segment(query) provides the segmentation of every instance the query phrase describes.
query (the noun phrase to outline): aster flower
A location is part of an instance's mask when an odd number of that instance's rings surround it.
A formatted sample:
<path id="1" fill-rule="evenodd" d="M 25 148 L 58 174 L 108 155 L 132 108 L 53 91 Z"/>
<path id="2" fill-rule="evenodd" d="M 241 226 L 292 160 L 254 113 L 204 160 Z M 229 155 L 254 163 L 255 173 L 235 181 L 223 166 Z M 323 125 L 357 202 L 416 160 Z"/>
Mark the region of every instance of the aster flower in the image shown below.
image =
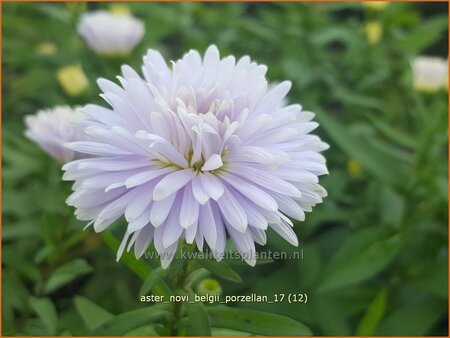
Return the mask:
<path id="1" fill-rule="evenodd" d="M 120 55 L 129 53 L 140 41 L 144 35 L 145 29 L 144 24 L 139 20 L 129 15 L 117 14 L 112 13 L 105 10 L 99 10 L 84 14 L 81 18 L 78 25 L 78 32 L 84 39 L 91 49 L 100 54 L 111 55 Z"/>
<path id="2" fill-rule="evenodd" d="M 74 124 L 82 121 L 85 117 L 83 113 L 78 110 L 65 106 L 57 106 L 52 109 L 39 111 L 34 115 L 29 115 L 25 116 L 25 123 L 27 127 L 25 135 L 37 144 L 51 156 L 60 162 L 65 163 L 75 158 L 75 152 L 65 147 L 64 143 L 69 142 L 85 140 L 87 136 L 81 131 L 77 130 Z"/>
<path id="3" fill-rule="evenodd" d="M 284 100 L 291 86 L 290 81 L 282 82 L 270 90 L 265 76 L 267 67 L 253 63 L 247 55 L 236 61 L 232 55 L 221 59 L 217 47 L 210 46 L 203 57 L 196 51 L 190 51 L 170 69 L 158 51 L 150 50 L 144 58 L 144 80 L 130 67 L 124 65 L 120 79 L 121 86 L 104 79 L 97 81 L 111 109 L 95 105 L 87 105 L 83 111 L 88 115 L 85 132 L 93 139 L 88 142 L 74 142 L 68 146 L 72 149 L 95 157 L 70 162 L 64 166 L 64 179 L 75 181 L 73 193 L 66 202 L 75 207 L 78 219 L 89 221 L 97 232 L 103 231 L 124 214 L 128 225 L 118 253 L 118 260 L 127 245 L 129 251 L 133 244 L 136 257 L 140 257 L 153 241 L 164 268 L 170 263 L 180 238 L 193 243 L 202 251 L 205 240 L 218 260 L 224 252 L 227 234 L 248 264 L 255 265 L 255 242 L 264 245 L 266 241 L 266 231 L 268 226 L 296 247 L 298 242 L 290 217 L 304 221 L 306 211 L 310 211 L 327 193 L 318 183 L 318 176 L 327 173 L 325 159 L 319 152 L 329 147 L 317 137 L 309 133 L 319 125 L 312 121 L 313 113 L 302 110 L 299 104 L 285 105 Z"/>
<path id="4" fill-rule="evenodd" d="M 437 57 L 425 56 L 419 56 L 412 61 L 413 81 L 414 86 L 418 91 L 433 92 L 437 91 L 443 87 L 448 87 L 448 61 L 442 58 Z"/>

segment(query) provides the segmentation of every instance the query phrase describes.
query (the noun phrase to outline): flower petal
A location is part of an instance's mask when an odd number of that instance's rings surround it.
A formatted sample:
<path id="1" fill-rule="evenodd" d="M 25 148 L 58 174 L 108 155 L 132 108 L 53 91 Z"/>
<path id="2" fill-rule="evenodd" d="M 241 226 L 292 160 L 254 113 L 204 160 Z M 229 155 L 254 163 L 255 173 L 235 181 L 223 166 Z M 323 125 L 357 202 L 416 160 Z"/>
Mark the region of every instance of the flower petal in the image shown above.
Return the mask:
<path id="1" fill-rule="evenodd" d="M 201 170 L 204 171 L 210 171 L 215 170 L 221 167 L 223 164 L 221 157 L 217 154 L 212 154 L 214 155 L 211 155 L 202 167 Z"/>
<path id="2" fill-rule="evenodd" d="M 153 191 L 153 199 L 156 201 L 162 200 L 179 190 L 187 184 L 196 174 L 191 170 L 178 170 L 167 175 L 156 185 Z"/>
<path id="3" fill-rule="evenodd" d="M 224 193 L 222 197 L 217 201 L 217 203 L 223 216 L 228 222 L 232 227 L 236 228 L 239 232 L 244 232 L 247 227 L 247 216 L 244 210 L 230 191 L 230 187 L 224 189 Z"/>
<path id="4" fill-rule="evenodd" d="M 198 220 L 199 212 L 199 205 L 193 195 L 192 190 L 191 184 L 187 184 L 184 189 L 183 200 L 182 198 L 179 220 L 181 226 L 186 229 L 192 225 Z"/>
<path id="5" fill-rule="evenodd" d="M 224 189 L 223 185 L 219 179 L 215 176 L 207 172 L 206 172 L 199 175 L 201 183 L 205 191 L 212 199 L 216 201 L 220 199 L 224 193 Z"/>

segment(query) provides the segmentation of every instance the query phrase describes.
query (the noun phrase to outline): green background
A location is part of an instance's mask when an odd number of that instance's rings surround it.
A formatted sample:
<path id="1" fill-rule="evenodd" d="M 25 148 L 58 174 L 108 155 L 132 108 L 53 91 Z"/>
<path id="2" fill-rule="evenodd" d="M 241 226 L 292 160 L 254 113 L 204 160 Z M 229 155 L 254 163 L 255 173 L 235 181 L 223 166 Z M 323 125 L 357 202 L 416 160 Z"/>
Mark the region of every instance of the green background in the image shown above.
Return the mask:
<path id="1" fill-rule="evenodd" d="M 429 54 L 447 58 L 447 3 L 393 3 L 379 11 L 369 9 L 360 3 L 166 3 L 126 3 L 135 16 L 144 20 L 146 28 L 144 39 L 126 60 L 102 59 L 87 48 L 75 29 L 79 15 L 87 9 L 107 8 L 108 4 L 2 3 L 3 55 L 3 133 L 3 202 L 2 229 L 3 335 L 89 335 L 101 320 L 146 306 L 138 301 L 142 280 L 129 268 L 139 269 L 131 259 L 116 263 L 115 256 L 100 235 L 90 230 L 82 231 L 84 224 L 74 219 L 73 212 L 64 202 L 70 191 L 70 184 L 61 182 L 60 166 L 24 137 L 23 116 L 59 104 L 81 105 L 94 102 L 103 104 L 95 81 L 99 76 L 113 79 L 123 62 L 139 70 L 142 56 L 148 48 L 159 49 L 167 59 L 176 59 L 189 49 L 204 50 L 211 43 L 217 44 L 222 55 L 250 55 L 255 61 L 268 65 L 268 80 L 273 81 L 290 80 L 294 83 L 289 99 L 316 113 L 320 126 L 317 133 L 332 146 L 326 153 L 330 175 L 320 180 L 330 195 L 295 227 L 304 256 L 304 260 L 282 260 L 250 268 L 244 264 L 232 267 L 242 276 L 241 284 L 217 276 L 225 295 L 307 293 L 308 304 L 233 304 L 288 316 L 308 326 L 315 335 L 447 335 L 448 217 L 447 90 L 424 94 L 413 89 L 410 62 L 416 55 Z M 81 97 L 66 97 L 56 79 L 56 69 L 69 64 L 81 64 L 90 81 L 90 87 Z M 378 44 L 369 44 L 363 26 L 370 20 L 378 20 L 384 29 Z M 150 335 L 161 331 L 144 321 L 119 334 Z M 270 232 L 267 249 L 291 252 L 297 250 Z M 44 42 L 53 42 L 58 49 L 54 55 L 39 55 L 37 46 Z M 361 167 L 361 174 L 348 170 L 348 161 L 356 161 Z M 237 331 L 213 329 L 212 334 L 233 334 Z M 145 275 L 147 264 L 156 268 L 159 263 L 142 261 Z M 119 234 L 124 222 L 118 222 L 112 232 Z M 280 324 L 271 331 L 273 335 L 284 332 Z M 241 332 L 255 333 L 251 327 L 240 327 Z"/>

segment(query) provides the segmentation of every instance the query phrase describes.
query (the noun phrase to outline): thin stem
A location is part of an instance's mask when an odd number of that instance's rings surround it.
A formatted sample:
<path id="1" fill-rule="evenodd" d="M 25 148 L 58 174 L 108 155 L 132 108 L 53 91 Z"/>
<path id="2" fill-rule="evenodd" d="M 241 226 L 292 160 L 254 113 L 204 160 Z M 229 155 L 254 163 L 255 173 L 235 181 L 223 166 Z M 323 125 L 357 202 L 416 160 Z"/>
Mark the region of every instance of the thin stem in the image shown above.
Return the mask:
<path id="1" fill-rule="evenodd" d="M 173 288 L 175 291 L 175 293 L 179 293 L 182 295 L 186 294 L 185 285 L 186 285 L 186 281 L 189 276 L 189 260 L 183 260 L 179 271 L 177 275 L 174 279 Z M 170 334 L 173 336 L 177 336 L 179 332 L 178 331 L 178 325 L 182 317 L 182 302 L 174 302 L 173 307 L 174 319 L 171 324 L 170 329 Z M 184 249 L 189 250 L 189 247 L 183 242 L 180 246 L 180 251 Z"/>

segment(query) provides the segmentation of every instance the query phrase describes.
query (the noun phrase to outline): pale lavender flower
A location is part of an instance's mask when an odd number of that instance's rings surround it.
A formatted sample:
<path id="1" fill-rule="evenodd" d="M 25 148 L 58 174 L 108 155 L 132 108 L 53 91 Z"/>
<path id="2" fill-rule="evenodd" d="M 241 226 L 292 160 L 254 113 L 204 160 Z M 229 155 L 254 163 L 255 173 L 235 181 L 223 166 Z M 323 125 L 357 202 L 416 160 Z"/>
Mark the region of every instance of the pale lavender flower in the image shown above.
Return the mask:
<path id="1" fill-rule="evenodd" d="M 269 226 L 290 243 L 297 246 L 298 242 L 289 217 L 304 221 L 305 214 L 327 194 L 318 183 L 318 176 L 327 173 L 325 159 L 319 152 L 329 147 L 317 137 L 309 133 L 319 125 L 312 121 L 313 113 L 304 111 L 296 104 L 286 106 L 283 101 L 291 86 L 290 82 L 283 82 L 269 91 L 265 76 L 267 67 L 253 63 L 247 55 L 236 61 L 232 55 L 220 60 L 218 48 L 210 46 L 203 57 L 196 51 L 191 51 L 169 68 L 163 58 L 157 51 L 149 50 L 143 65 L 144 80 L 129 66 L 122 67 L 121 87 L 103 78 L 98 81 L 104 98 L 113 109 L 88 104 L 83 111 L 89 116 L 85 131 L 93 140 L 89 142 L 75 142 L 70 145 L 71 149 L 96 156 L 65 164 L 64 180 L 75 180 L 74 192 L 67 200 L 68 204 L 76 207 L 76 215 L 81 220 L 89 220 L 97 232 L 103 231 L 124 214 L 128 225 L 118 254 L 118 259 L 128 243 L 128 251 L 134 245 L 135 256 L 140 257 L 153 241 L 165 268 L 170 262 L 181 238 L 188 243 L 195 242 L 201 251 L 205 240 L 219 260 L 225 248 L 227 233 L 243 257 L 251 265 L 255 264 L 255 242 L 264 245 L 266 241 L 266 231 Z"/>
<path id="2" fill-rule="evenodd" d="M 27 127 L 25 135 L 40 146 L 45 151 L 59 162 L 65 163 L 74 159 L 75 153 L 73 150 L 69 149 L 63 145 L 67 142 L 86 140 L 85 134 L 76 128 L 75 123 L 80 123 L 86 116 L 80 111 L 67 106 L 57 106 L 52 109 L 39 111 L 34 115 L 27 115 L 24 120 Z"/>
<path id="3" fill-rule="evenodd" d="M 78 32 L 84 39 L 91 49 L 100 54 L 112 55 L 129 53 L 141 40 L 146 30 L 142 21 L 129 15 L 117 14 L 112 13 L 105 10 L 98 10 L 86 13 L 82 16 L 78 25 Z"/>

